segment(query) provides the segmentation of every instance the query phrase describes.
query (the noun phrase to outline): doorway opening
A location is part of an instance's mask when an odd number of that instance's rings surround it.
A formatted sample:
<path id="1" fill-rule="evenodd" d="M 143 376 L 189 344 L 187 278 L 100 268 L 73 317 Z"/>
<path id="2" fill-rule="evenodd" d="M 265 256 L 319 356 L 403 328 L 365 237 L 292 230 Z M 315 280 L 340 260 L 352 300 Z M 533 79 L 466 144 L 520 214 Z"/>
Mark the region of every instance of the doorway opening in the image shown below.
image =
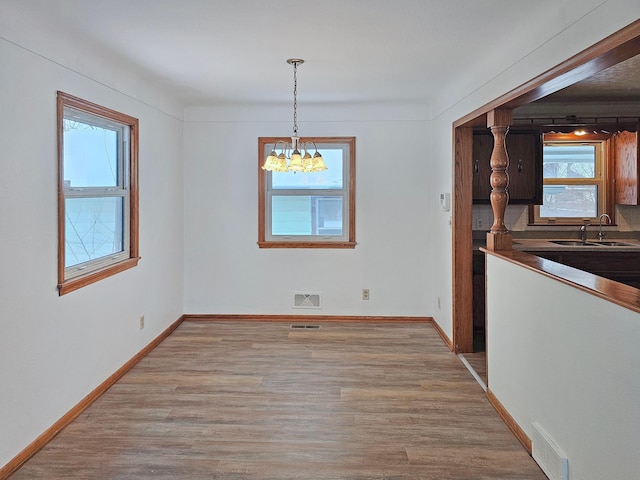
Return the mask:
<path id="1" fill-rule="evenodd" d="M 473 129 L 487 128 L 487 112 L 499 109 L 511 110 L 535 101 L 589 77 L 610 67 L 640 54 L 640 19 L 564 62 L 456 121 L 453 125 L 454 202 L 452 223 L 453 233 L 453 310 L 452 343 L 455 353 L 472 354 L 486 345 L 486 335 L 477 323 L 474 336 L 474 295 L 485 295 L 482 288 L 474 288 L 474 247 L 485 243 L 477 238 L 474 246 L 472 189 L 473 171 Z M 480 335 L 485 336 L 485 341 L 481 340 Z"/>

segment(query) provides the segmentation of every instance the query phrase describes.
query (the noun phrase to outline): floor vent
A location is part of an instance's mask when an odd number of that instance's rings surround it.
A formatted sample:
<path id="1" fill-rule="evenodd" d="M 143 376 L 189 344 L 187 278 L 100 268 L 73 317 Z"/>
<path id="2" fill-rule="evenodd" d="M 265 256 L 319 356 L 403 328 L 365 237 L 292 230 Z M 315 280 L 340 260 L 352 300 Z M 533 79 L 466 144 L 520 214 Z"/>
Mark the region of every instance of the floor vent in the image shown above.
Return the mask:
<path id="1" fill-rule="evenodd" d="M 291 325 L 291 329 L 320 329 L 320 326 L 318 325 Z"/>
<path id="2" fill-rule="evenodd" d="M 566 456 L 559 447 L 542 427 L 535 422 L 531 424 L 533 428 L 532 443 L 532 456 L 550 480 L 569 480 L 568 463 Z"/>
<path id="3" fill-rule="evenodd" d="M 320 293 L 294 293 L 294 301 L 293 308 L 315 308 L 317 309 L 321 308 L 321 298 Z"/>

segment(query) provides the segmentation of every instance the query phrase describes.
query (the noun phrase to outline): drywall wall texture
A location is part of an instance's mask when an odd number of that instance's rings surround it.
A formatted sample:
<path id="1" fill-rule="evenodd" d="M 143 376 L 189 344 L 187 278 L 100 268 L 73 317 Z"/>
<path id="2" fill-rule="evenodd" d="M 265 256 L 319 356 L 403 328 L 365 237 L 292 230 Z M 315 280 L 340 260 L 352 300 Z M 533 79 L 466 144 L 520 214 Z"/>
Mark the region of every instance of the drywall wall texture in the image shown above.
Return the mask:
<path id="1" fill-rule="evenodd" d="M 586 0 L 557 3 L 554 12 L 540 10 L 540 19 L 530 19 L 530 32 L 517 32 L 509 42 L 483 51 L 484 39 L 478 39 L 478 54 L 486 57 L 485 67 L 450 82 L 432 109 L 350 106 L 301 112 L 300 132 L 305 135 L 353 135 L 357 137 L 357 247 L 353 250 L 261 250 L 257 248 L 257 137 L 287 135 L 290 131 L 290 111 L 277 117 L 236 107 L 188 109 L 183 127 L 181 106 L 146 79 L 137 65 L 120 63 L 103 50 L 97 57 L 87 46 L 56 32 L 57 25 L 20 26 L 0 18 L 3 38 L 0 42 L 0 102 L 4 111 L 0 140 L 4 160 L 0 164 L 0 200 L 4 208 L 0 236 L 5 255 L 0 273 L 2 335 L 0 339 L 0 383 L 5 386 L 0 397 L 0 466 L 8 461 L 183 313 L 290 313 L 291 290 L 324 291 L 323 314 L 384 315 L 433 315 L 445 332 L 451 336 L 451 230 L 448 213 L 439 211 L 439 193 L 453 192 L 451 124 L 455 120 L 616 31 L 640 16 L 640 4 L 635 0 Z M 67 295 L 56 296 L 57 227 L 55 93 L 58 89 L 140 118 L 140 266 Z M 371 301 L 361 301 L 361 288 L 370 288 Z M 146 329 L 139 331 L 139 315 L 145 315 Z"/>
<path id="2" fill-rule="evenodd" d="M 532 422 L 539 422 L 569 459 L 570 478 L 597 480 L 605 478 L 636 479 L 640 464 L 636 446 L 640 443 L 640 418 L 638 414 L 640 351 L 637 347 L 640 337 L 640 314 L 623 308 L 550 278 L 489 255 L 487 259 L 487 268 L 488 360 L 489 388 L 529 437 L 533 435 Z"/>
<path id="3" fill-rule="evenodd" d="M 258 136 L 290 136 L 291 122 L 259 121 L 272 115 L 272 109 L 256 107 L 233 118 L 215 108 L 187 110 L 185 126 L 185 242 L 185 313 L 365 315 L 426 316 L 432 309 L 434 298 L 430 293 L 429 250 L 437 247 L 430 235 L 431 213 L 428 206 L 433 199 L 428 166 L 433 162 L 427 147 L 429 135 L 427 121 L 418 119 L 410 107 L 404 112 L 385 106 L 376 111 L 346 105 L 333 110 L 305 105 L 300 131 L 302 136 L 356 136 L 356 249 L 258 249 L 258 201 L 257 196 Z M 303 310 L 293 308 L 293 292 L 321 292 L 321 309 Z M 362 291 L 370 289 L 370 300 L 362 300 Z"/>
<path id="4" fill-rule="evenodd" d="M 182 234 L 183 198 L 182 167 L 182 119 L 167 114 L 132 96 L 135 92 L 124 94 L 8 41 L 0 40 L 0 102 L 3 112 L 0 131 L 0 202 L 3 206 L 0 239 L 4 254 L 0 277 L 0 359 L 0 432 L 0 465 L 4 465 L 181 315 L 182 305 L 183 238 Z M 136 117 L 140 120 L 139 180 L 140 194 L 140 252 L 142 259 L 137 267 L 60 297 L 57 290 L 57 174 L 56 95 L 58 89 Z M 139 318 L 145 314 L 145 330 L 139 330 Z"/>
<path id="5" fill-rule="evenodd" d="M 453 166 L 452 159 L 452 126 L 453 122 L 537 76 L 624 27 L 640 17 L 640 4 L 634 0 L 611 0 L 607 1 L 556 3 L 557 12 L 550 16 L 548 11 L 540 12 L 545 16 L 538 21 L 531 19 L 530 25 L 535 26 L 527 35 L 520 31 L 505 50 L 493 50 L 481 51 L 482 45 L 479 41 L 479 55 L 484 55 L 493 62 L 490 71 L 473 71 L 466 79 L 458 79 L 450 85 L 446 95 L 442 95 L 440 104 L 432 106 L 433 116 L 430 127 L 432 141 L 431 156 L 436 159 L 447 159 L 433 163 L 430 173 L 436 191 L 452 191 Z M 450 280 L 452 271 L 451 255 L 440 255 L 434 252 L 431 262 L 432 273 L 435 277 Z M 434 243 L 441 246 L 450 245 L 452 237 L 451 229 L 446 222 L 435 222 L 430 232 Z M 434 310 L 433 316 L 445 333 L 452 337 L 452 310 L 448 306 L 440 310 Z M 496 60 L 496 51 L 500 52 L 500 59 Z"/>

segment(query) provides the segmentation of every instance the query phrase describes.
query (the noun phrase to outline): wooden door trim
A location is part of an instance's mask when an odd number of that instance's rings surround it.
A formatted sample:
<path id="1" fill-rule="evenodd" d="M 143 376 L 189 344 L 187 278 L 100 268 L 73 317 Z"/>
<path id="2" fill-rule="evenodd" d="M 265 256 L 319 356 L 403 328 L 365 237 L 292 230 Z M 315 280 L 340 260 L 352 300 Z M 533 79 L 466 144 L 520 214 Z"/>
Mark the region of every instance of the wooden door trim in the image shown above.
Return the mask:
<path id="1" fill-rule="evenodd" d="M 454 122 L 454 127 L 474 125 L 487 125 L 482 119 L 489 111 L 500 108 L 513 109 L 532 102 L 584 79 L 609 67 L 626 60 L 640 53 L 640 20 L 637 20 L 622 29 L 543 73 L 473 111 Z"/>
<path id="2" fill-rule="evenodd" d="M 471 131 L 473 126 L 486 126 L 487 113 L 498 108 L 516 108 L 548 95 L 634 56 L 640 54 L 640 19 L 563 62 L 455 121 L 453 125 L 453 159 L 454 199 L 452 225 L 453 275 L 452 343 L 455 353 L 468 353 L 473 351 L 472 285 L 472 167 L 472 146 L 467 143 L 471 140 Z"/>
<path id="3" fill-rule="evenodd" d="M 472 219 L 472 180 L 473 163 L 472 156 L 473 130 L 469 127 L 459 127 L 454 129 L 454 212 L 452 221 L 453 227 L 453 310 L 452 341 L 453 351 L 457 353 L 468 353 L 473 352 L 473 274 L 472 270 L 473 258 Z"/>

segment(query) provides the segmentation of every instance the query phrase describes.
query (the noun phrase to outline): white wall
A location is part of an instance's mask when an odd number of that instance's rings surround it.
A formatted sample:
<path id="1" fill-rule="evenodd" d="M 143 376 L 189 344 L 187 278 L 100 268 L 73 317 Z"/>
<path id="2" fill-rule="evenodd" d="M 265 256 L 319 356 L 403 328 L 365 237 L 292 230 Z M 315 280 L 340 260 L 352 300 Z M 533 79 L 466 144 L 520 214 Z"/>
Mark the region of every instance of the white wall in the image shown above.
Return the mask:
<path id="1" fill-rule="evenodd" d="M 496 51 L 482 51 L 482 43 L 478 44 L 478 55 L 487 56 L 487 63 L 493 66 L 493 70 L 469 72 L 469 76 L 452 82 L 448 94 L 441 97 L 442 101 L 434 107 L 434 116 L 431 123 L 431 157 L 440 160 L 435 162 L 431 174 L 435 181 L 434 190 L 452 191 L 453 172 L 452 153 L 452 126 L 453 122 L 553 67 L 622 28 L 640 17 L 640 3 L 635 0 L 596 1 L 558 2 L 556 11 L 552 15 L 541 9 L 541 18 L 531 19 L 532 31 L 515 36 L 496 62 Z M 448 282 L 446 302 L 441 310 L 434 310 L 434 318 L 450 338 L 452 334 L 451 287 L 452 265 L 451 255 L 439 254 L 449 251 L 452 239 L 450 228 L 446 222 L 435 222 L 431 233 L 434 243 L 438 245 L 430 261 L 430 272 L 436 279 Z"/>
<path id="2" fill-rule="evenodd" d="M 452 81 L 433 113 L 416 106 L 378 105 L 300 106 L 300 130 L 303 135 L 353 135 L 357 137 L 357 247 L 353 250 L 281 250 L 257 248 L 257 137 L 287 135 L 291 128 L 289 106 L 233 106 L 187 110 L 183 136 L 180 108 L 166 94 L 149 84 L 134 64 L 115 64 L 108 51 L 98 56 L 71 37 L 47 41 L 61 34 L 53 24 L 24 27 L 3 17 L 0 45 L 0 104 L 4 113 L 0 133 L 0 200 L 3 206 L 0 240 L 4 255 L 0 279 L 0 386 L 0 465 L 8 461 L 182 313 L 298 313 L 291 308 L 292 290 L 318 290 L 324 292 L 324 310 L 304 313 L 367 315 L 433 315 L 450 336 L 451 332 L 451 232 L 448 213 L 439 212 L 438 193 L 453 191 L 451 125 L 453 121 L 640 17 L 640 6 L 636 0 L 558 2 L 558 12 L 531 20 L 532 32 L 515 36 L 502 51 L 483 52 L 480 38 L 477 51 L 494 67 Z M 55 92 L 59 89 L 140 118 L 141 128 L 140 163 L 140 242 L 142 259 L 138 267 L 59 298 L 55 289 L 57 262 Z M 360 299 L 362 287 L 371 289 L 371 301 Z M 147 329 L 138 331 L 138 317 L 145 314 Z"/>
<path id="3" fill-rule="evenodd" d="M 570 478 L 584 480 L 618 479 L 623 480 L 637 479 L 640 468 L 639 446 L 640 442 L 640 348 L 640 314 L 623 308 L 592 295 L 494 256 L 487 255 L 488 373 L 489 387 L 522 429 L 531 437 L 533 433 L 531 422 L 538 422 L 569 458 Z"/>
<path id="4" fill-rule="evenodd" d="M 257 143 L 260 136 L 286 136 L 291 134 L 290 107 L 263 106 L 187 109 L 185 119 L 185 313 L 367 315 L 426 316 L 432 312 L 434 297 L 429 273 L 428 252 L 437 246 L 430 233 L 434 218 L 430 206 L 438 198 L 431 187 L 430 165 L 435 161 L 429 150 L 429 131 L 425 113 L 415 106 L 380 105 L 375 107 L 351 105 L 317 106 L 299 105 L 300 130 L 301 136 L 356 136 L 356 248 L 352 249 L 261 249 L 257 247 L 258 225 L 257 173 L 258 159 Z M 322 310 L 292 309 L 294 291 L 322 292 Z M 371 298 L 368 302 L 361 299 L 362 288 L 370 288 Z M 283 121 L 265 121 L 274 117 Z"/>
<path id="5" fill-rule="evenodd" d="M 182 119 L 162 112 L 147 102 L 154 95 L 160 95 L 152 86 L 141 84 L 140 91 L 130 90 L 122 93 L 7 41 L 0 39 L 0 103 L 3 113 L 0 123 L 0 202 L 2 209 L 0 236 L 3 258 L 0 272 L 0 466 L 5 464 L 146 345 L 182 314 L 183 237 L 181 228 L 183 208 L 182 163 Z M 57 170 L 56 93 L 58 89 L 140 118 L 140 261 L 139 266 L 61 297 L 57 293 Z M 145 314 L 146 329 L 139 331 L 139 316 Z"/>

